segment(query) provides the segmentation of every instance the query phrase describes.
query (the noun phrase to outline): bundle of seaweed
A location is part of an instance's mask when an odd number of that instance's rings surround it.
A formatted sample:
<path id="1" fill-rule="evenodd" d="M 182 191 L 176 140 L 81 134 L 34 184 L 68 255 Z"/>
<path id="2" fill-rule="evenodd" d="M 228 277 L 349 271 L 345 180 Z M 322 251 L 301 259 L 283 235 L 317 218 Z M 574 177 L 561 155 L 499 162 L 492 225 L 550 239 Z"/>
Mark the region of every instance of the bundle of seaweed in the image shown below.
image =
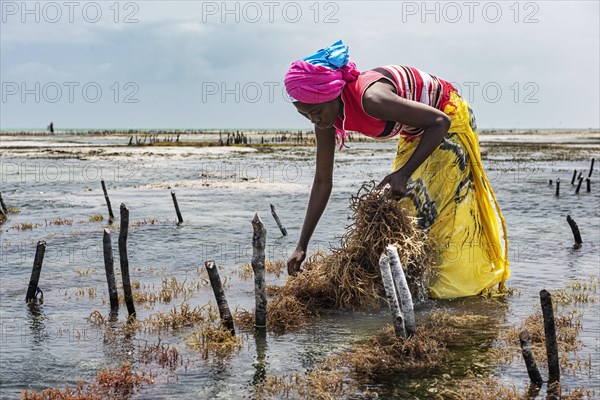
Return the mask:
<path id="1" fill-rule="evenodd" d="M 351 217 L 352 223 L 341 238 L 340 247 L 331 249 L 331 254 L 319 252 L 308 258 L 301 273 L 297 276 L 288 278 L 286 284 L 276 291 L 274 299 L 269 303 L 267 325 L 274 331 L 283 333 L 291 328 L 302 326 L 304 320 L 311 315 L 316 315 L 322 310 L 330 309 L 351 310 L 370 310 L 379 309 L 385 302 L 379 267 L 379 258 L 388 244 L 395 244 L 398 248 L 401 260 L 413 297 L 420 298 L 424 296 L 425 285 L 430 276 L 431 267 L 433 262 L 431 245 L 423 231 L 418 227 L 416 218 L 409 216 L 399 200 L 394 198 L 390 194 L 375 189 L 375 181 L 362 186 L 356 195 L 351 198 Z"/>
<path id="2" fill-rule="evenodd" d="M 389 325 L 362 341 L 353 343 L 348 350 L 327 357 L 310 372 L 303 374 L 296 373 L 277 377 L 271 377 L 257 388 L 257 397 L 262 399 L 271 398 L 319 399 L 354 398 L 374 398 L 374 393 L 366 394 L 365 389 L 374 382 L 383 380 L 396 373 L 426 369 L 437 365 L 446 359 L 447 351 L 445 343 L 458 333 L 451 324 L 441 322 L 449 315 L 440 313 L 440 317 L 418 328 L 416 334 L 409 338 L 396 337 L 393 325 Z"/>
<path id="3" fill-rule="evenodd" d="M 186 343 L 191 347 L 197 350 L 201 353 L 203 360 L 207 361 L 210 360 L 214 363 L 221 363 L 229 358 L 232 354 L 241 350 L 242 344 L 242 339 L 237 336 L 233 336 L 231 332 L 223 326 L 220 320 L 205 321 L 186 338 Z"/>
<path id="4" fill-rule="evenodd" d="M 267 305 L 267 328 L 276 334 L 283 334 L 287 332 L 295 331 L 308 325 L 308 319 L 310 315 L 314 314 L 308 307 L 293 296 L 278 296 Z M 248 331 L 253 329 L 255 322 L 255 317 L 254 313 L 243 309 L 235 313 L 234 317 L 236 326 L 243 330 Z"/>
<path id="5" fill-rule="evenodd" d="M 269 376 L 264 384 L 258 385 L 255 389 L 254 397 L 259 400 L 272 399 L 300 399 L 323 400 L 336 400 L 342 398 L 351 398 L 355 399 L 364 398 L 369 398 L 369 393 L 358 386 L 355 382 L 346 380 L 343 371 L 338 371 L 318 368 L 306 374 L 296 373 L 284 376 Z"/>
<path id="6" fill-rule="evenodd" d="M 49 400 L 58 399 L 81 400 L 95 400 L 121 398 L 130 398 L 143 384 L 150 384 L 154 382 L 152 374 L 147 375 L 145 371 L 138 372 L 133 370 L 131 364 L 124 363 L 119 366 L 105 369 L 98 372 L 94 382 L 84 386 L 84 382 L 79 381 L 76 387 L 71 387 L 66 385 L 64 389 L 56 388 L 48 389 L 38 392 L 23 391 L 20 397 L 25 400 Z"/>
<path id="7" fill-rule="evenodd" d="M 542 314 L 538 311 L 524 319 L 520 324 L 509 327 L 503 333 L 498 347 L 492 349 L 490 356 L 499 363 L 510 364 L 516 361 L 521 362 L 521 350 L 519 346 L 519 333 L 526 329 L 529 333 L 532 344 L 532 352 L 539 367 L 543 370 L 547 364 L 547 357 L 545 343 L 545 337 Z M 583 361 L 576 358 L 576 353 L 582 346 L 579 334 L 582 328 L 581 317 L 575 312 L 570 312 L 563 315 L 556 315 L 554 320 L 556 329 L 559 354 L 559 361 L 562 370 L 575 372 L 579 370 L 590 369 L 591 365 L 587 360 Z"/>
<path id="8" fill-rule="evenodd" d="M 317 254 L 309 259 L 303 272 L 296 277 L 289 279 L 281 291 L 281 296 L 294 296 L 312 310 L 325 309 L 368 310 L 377 308 L 381 305 L 384 296 L 379 267 L 379 258 L 388 244 L 396 244 L 413 296 L 423 296 L 423 285 L 432 264 L 431 247 L 426 236 L 417 225 L 416 218 L 409 216 L 399 200 L 384 192 L 374 189 L 374 182 L 362 186 L 356 195 L 351 198 L 352 223 L 341 238 L 340 248 L 332 249 L 331 255 Z"/>
<path id="9" fill-rule="evenodd" d="M 391 374 L 422 369 L 437 365 L 444 359 L 446 348 L 442 336 L 449 333 L 439 329 L 419 327 L 416 334 L 408 338 L 400 338 L 395 335 L 393 326 L 389 325 L 384 329 L 363 343 L 353 345 L 351 351 L 331 357 L 327 362 L 333 367 L 347 367 L 358 377 L 362 379 L 367 378 L 373 381 L 377 381 Z"/>

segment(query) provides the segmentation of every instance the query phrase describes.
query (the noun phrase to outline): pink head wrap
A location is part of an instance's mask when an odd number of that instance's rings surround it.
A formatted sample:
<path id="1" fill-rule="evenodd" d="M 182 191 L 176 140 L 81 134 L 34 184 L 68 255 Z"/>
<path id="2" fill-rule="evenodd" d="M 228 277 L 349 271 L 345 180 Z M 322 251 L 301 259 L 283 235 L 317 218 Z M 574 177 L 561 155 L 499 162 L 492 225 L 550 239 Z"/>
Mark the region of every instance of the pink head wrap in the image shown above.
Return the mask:
<path id="1" fill-rule="evenodd" d="M 330 101 L 339 96 L 347 82 L 351 82 L 357 79 L 360 74 L 354 63 L 350 61 L 342 67 L 334 70 L 320 65 L 314 65 L 306 61 L 298 60 L 293 63 L 286 74 L 284 81 L 285 86 L 288 93 L 294 100 L 309 104 L 315 104 Z"/>
<path id="2" fill-rule="evenodd" d="M 346 83 L 355 81 L 360 74 L 354 63 L 348 60 L 348 47 L 339 40 L 328 47 L 319 50 L 314 54 L 294 62 L 285 75 L 284 82 L 287 92 L 293 100 L 308 104 L 316 104 L 330 101 L 340 96 Z M 340 144 L 340 150 L 349 134 L 343 129 L 336 127 L 336 136 Z"/>

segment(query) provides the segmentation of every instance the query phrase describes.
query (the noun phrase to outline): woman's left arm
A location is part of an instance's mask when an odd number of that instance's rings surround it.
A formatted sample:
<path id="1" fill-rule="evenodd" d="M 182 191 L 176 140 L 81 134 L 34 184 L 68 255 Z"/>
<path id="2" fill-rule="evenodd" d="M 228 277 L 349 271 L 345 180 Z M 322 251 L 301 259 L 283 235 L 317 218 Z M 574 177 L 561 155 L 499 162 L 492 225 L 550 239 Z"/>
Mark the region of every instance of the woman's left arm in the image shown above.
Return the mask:
<path id="1" fill-rule="evenodd" d="M 363 98 L 363 106 L 366 113 L 375 118 L 387 121 L 395 121 L 412 127 L 424 129 L 420 142 L 403 167 L 383 179 L 377 188 L 381 188 L 389 182 L 393 195 L 400 196 L 405 194 L 407 181 L 414 172 L 434 151 L 447 133 L 451 123 L 451 118 L 441 111 L 425 104 L 402 98 L 395 93 L 391 85 L 383 82 L 376 82 L 365 91 Z"/>

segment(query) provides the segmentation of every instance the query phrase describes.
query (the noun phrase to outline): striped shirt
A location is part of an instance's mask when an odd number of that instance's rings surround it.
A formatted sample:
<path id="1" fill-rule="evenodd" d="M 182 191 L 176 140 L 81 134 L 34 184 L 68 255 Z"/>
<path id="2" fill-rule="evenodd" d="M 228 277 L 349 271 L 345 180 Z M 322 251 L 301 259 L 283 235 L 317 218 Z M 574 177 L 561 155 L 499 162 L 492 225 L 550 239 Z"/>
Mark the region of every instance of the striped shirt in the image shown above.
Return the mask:
<path id="1" fill-rule="evenodd" d="M 372 69 L 361 74 L 357 80 L 346 85 L 342 93 L 342 100 L 344 104 L 344 115 L 339 117 L 336 122 L 336 126 L 345 130 L 359 132 L 372 137 L 387 138 L 400 134 L 409 137 L 416 137 L 422 133 L 424 129 L 407 126 L 395 121 L 382 121 L 368 115 L 364 110 L 362 103 L 364 91 L 373 83 L 379 80 L 384 79 L 392 83 L 398 95 L 405 99 L 419 102 L 443 111 L 444 107 L 449 101 L 450 93 L 456 90 L 450 83 L 430 74 L 413 67 L 398 65 L 389 65 Z"/>

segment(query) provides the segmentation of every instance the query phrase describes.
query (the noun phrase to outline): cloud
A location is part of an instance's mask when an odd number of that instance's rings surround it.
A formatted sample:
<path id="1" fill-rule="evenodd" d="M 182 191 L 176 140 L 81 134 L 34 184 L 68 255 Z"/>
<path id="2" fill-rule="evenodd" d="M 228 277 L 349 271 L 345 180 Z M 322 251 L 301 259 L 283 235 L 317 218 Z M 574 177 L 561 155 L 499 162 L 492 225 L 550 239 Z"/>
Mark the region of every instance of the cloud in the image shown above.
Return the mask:
<path id="1" fill-rule="evenodd" d="M 50 109 L 57 118 L 75 124 L 85 120 L 85 126 L 105 127 L 109 120 L 120 126 L 225 127 L 266 127 L 305 126 L 284 98 L 279 85 L 274 100 L 268 100 L 268 84 L 280 83 L 291 62 L 341 38 L 350 46 L 351 57 L 361 70 L 388 64 L 411 65 L 456 83 L 475 82 L 473 104 L 481 127 L 508 127 L 597 126 L 599 118 L 599 7 L 597 2 L 530 2 L 526 3 L 478 2 L 470 22 L 468 11 L 460 1 L 461 19 L 453 23 L 447 3 L 397 2 L 278 2 L 272 10 L 262 2 L 251 2 L 259 7 L 259 15 L 244 2 L 229 2 L 225 11 L 221 2 L 119 2 L 117 19 L 111 2 L 102 2 L 102 18 L 96 23 L 89 23 L 77 13 L 75 21 L 21 23 L 19 14 L 2 24 L 0 70 L 3 80 L 101 82 L 107 94 L 114 83 L 121 87 L 129 81 L 138 85 L 140 103 L 135 106 L 116 103 L 36 105 L 36 110 Z M 32 104 L 8 101 L 3 106 L 3 126 L 26 126 L 32 121 Z M 215 94 L 202 101 L 206 84 L 216 84 L 219 88 L 260 87 L 265 91 L 258 102 L 244 100 L 242 96 Z M 497 101 L 485 100 L 482 90 L 488 82 L 500 85 L 503 97 Z M 492 3 L 500 5 L 502 14 L 497 22 L 488 22 L 493 15 Z M 526 103 L 524 98 L 534 92 L 538 103 Z M 524 85 L 534 81 L 536 90 Z M 97 110 L 80 116 L 81 110 Z M 526 18 L 538 20 L 533 23 L 525 23 Z"/>

